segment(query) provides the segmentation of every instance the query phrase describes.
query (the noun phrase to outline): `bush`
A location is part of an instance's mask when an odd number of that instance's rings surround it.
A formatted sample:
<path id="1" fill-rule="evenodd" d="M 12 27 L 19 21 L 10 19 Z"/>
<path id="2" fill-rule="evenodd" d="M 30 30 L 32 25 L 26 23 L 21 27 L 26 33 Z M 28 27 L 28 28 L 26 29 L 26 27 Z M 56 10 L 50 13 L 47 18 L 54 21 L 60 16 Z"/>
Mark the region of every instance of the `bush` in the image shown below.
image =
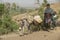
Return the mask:
<path id="1" fill-rule="evenodd" d="M 4 15 L 2 21 L 3 19 L 2 24 L 4 26 L 1 26 L 7 30 L 12 31 L 13 31 L 18 29 L 18 25 L 13 21 L 12 21 L 10 16 L 8 15 Z"/>
<path id="2" fill-rule="evenodd" d="M 33 31 L 39 31 L 41 26 L 42 25 L 37 25 L 31 24 L 30 26 L 30 30 Z"/>
<path id="3" fill-rule="evenodd" d="M 2 18 L 0 18 L 0 36 L 2 34 L 6 34 L 10 32 L 12 32 L 18 29 L 19 27 L 15 22 L 11 20 L 11 17 L 9 13 L 9 10 L 5 8 L 6 9 L 2 8 L 5 10 L 2 10 L 3 14 L 2 13 Z M 3 11 L 4 11 L 4 12 L 3 13 Z"/>
<path id="4" fill-rule="evenodd" d="M 3 14 L 4 12 L 4 4 L 0 4 L 0 19 Z"/>

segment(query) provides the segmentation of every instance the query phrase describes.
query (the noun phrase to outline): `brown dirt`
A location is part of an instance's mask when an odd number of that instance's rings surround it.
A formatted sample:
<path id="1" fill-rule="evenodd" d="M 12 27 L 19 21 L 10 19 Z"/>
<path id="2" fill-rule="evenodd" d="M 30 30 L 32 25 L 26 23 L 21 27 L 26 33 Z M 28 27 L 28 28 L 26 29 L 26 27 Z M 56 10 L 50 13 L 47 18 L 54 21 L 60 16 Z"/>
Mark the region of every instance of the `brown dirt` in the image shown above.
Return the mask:
<path id="1" fill-rule="evenodd" d="M 58 12 L 60 9 L 60 2 L 56 3 L 53 3 L 51 6 L 52 10 L 53 8 L 58 14 Z"/>
<path id="2" fill-rule="evenodd" d="M 0 36 L 1 40 L 60 40 L 60 27 L 55 28 L 57 29 L 51 30 L 49 31 L 51 32 L 44 31 L 34 32 L 31 34 L 25 35 L 20 37 L 18 34 L 14 33 L 13 33 L 6 35 Z"/>

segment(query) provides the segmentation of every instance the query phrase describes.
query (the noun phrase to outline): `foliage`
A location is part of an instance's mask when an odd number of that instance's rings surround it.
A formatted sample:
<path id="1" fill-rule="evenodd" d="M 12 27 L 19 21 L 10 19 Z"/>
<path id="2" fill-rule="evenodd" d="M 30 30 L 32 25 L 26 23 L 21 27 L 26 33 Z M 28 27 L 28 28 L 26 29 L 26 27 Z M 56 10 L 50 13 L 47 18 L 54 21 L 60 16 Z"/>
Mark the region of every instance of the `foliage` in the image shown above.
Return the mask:
<path id="1" fill-rule="evenodd" d="M 46 3 L 47 5 L 47 0 L 44 0 L 44 4 L 43 2 L 42 5 L 40 7 L 38 12 L 42 19 L 44 18 L 44 10 Z"/>
<path id="2" fill-rule="evenodd" d="M 39 4 L 39 0 L 37 0 L 37 4 Z"/>
<path id="3" fill-rule="evenodd" d="M 1 17 L 4 11 L 4 4 L 0 4 L 0 17 Z"/>
<path id="4" fill-rule="evenodd" d="M 42 5 L 39 10 L 39 14 L 43 20 L 43 18 L 44 9 L 43 5 Z"/>
<path id="5" fill-rule="evenodd" d="M 17 6 L 14 2 L 12 5 L 12 9 L 15 10 L 16 10 Z"/>
<path id="6" fill-rule="evenodd" d="M 1 11 L 5 11 L 4 12 L 2 16 L 2 18 L 0 18 L 0 35 L 3 34 L 4 34 L 17 30 L 19 26 L 13 21 L 11 19 L 10 12 L 9 14 L 9 9 L 4 6 L 6 8 L 2 8 L 5 9 Z"/>
<path id="7" fill-rule="evenodd" d="M 44 0 L 44 4 L 47 4 L 47 0 Z"/>
<path id="8" fill-rule="evenodd" d="M 30 24 L 30 30 L 34 32 L 35 31 L 39 31 L 41 26 L 40 25 L 36 25 L 32 24 L 31 26 Z"/>

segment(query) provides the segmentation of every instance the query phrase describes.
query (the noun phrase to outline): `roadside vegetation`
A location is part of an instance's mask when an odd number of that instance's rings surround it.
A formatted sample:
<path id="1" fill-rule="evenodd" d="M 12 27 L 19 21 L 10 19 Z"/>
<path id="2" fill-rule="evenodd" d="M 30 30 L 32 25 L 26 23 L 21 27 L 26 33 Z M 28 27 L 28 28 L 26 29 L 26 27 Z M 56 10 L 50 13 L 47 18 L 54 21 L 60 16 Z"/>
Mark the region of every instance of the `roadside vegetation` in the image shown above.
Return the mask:
<path id="1" fill-rule="evenodd" d="M 24 13 L 28 12 L 28 13 L 33 11 L 35 11 L 31 9 L 27 9 L 20 7 L 14 3 L 13 4 L 7 3 L 4 4 L 0 3 L 0 36 L 2 34 L 6 34 L 10 32 L 12 32 L 16 30 L 18 30 L 19 26 L 18 24 L 17 26 L 17 23 L 11 20 L 12 16 Z M 43 16 L 44 5 L 45 5 L 47 1 L 45 0 L 44 2 L 38 10 L 39 10 L 38 13 L 41 17 L 43 20 L 43 18 L 42 14 Z M 32 30 L 36 30 L 36 28 L 32 28 Z"/>
<path id="2" fill-rule="evenodd" d="M 12 21 L 12 16 L 18 15 L 19 14 L 23 14 L 27 12 L 32 12 L 33 10 L 32 9 L 28 9 L 21 7 L 20 7 L 14 3 L 13 4 L 7 3 L 4 4 L 0 3 L 0 35 L 5 34 L 7 34 L 14 31 L 18 30 L 19 26 L 16 22 Z"/>

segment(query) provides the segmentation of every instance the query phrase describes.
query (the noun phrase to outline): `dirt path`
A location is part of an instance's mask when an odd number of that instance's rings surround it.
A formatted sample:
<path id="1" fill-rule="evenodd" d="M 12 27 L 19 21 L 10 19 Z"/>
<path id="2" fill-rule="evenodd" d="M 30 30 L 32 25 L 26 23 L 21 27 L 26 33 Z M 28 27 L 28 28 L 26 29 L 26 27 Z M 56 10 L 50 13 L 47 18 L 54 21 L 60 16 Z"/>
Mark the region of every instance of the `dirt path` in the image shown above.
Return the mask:
<path id="1" fill-rule="evenodd" d="M 25 35 L 21 37 L 17 34 L 14 33 L 6 35 L 0 36 L 0 40 L 60 40 L 60 28 L 58 27 L 54 30 L 50 30 L 50 32 L 44 31 L 34 32 L 31 34 Z"/>

